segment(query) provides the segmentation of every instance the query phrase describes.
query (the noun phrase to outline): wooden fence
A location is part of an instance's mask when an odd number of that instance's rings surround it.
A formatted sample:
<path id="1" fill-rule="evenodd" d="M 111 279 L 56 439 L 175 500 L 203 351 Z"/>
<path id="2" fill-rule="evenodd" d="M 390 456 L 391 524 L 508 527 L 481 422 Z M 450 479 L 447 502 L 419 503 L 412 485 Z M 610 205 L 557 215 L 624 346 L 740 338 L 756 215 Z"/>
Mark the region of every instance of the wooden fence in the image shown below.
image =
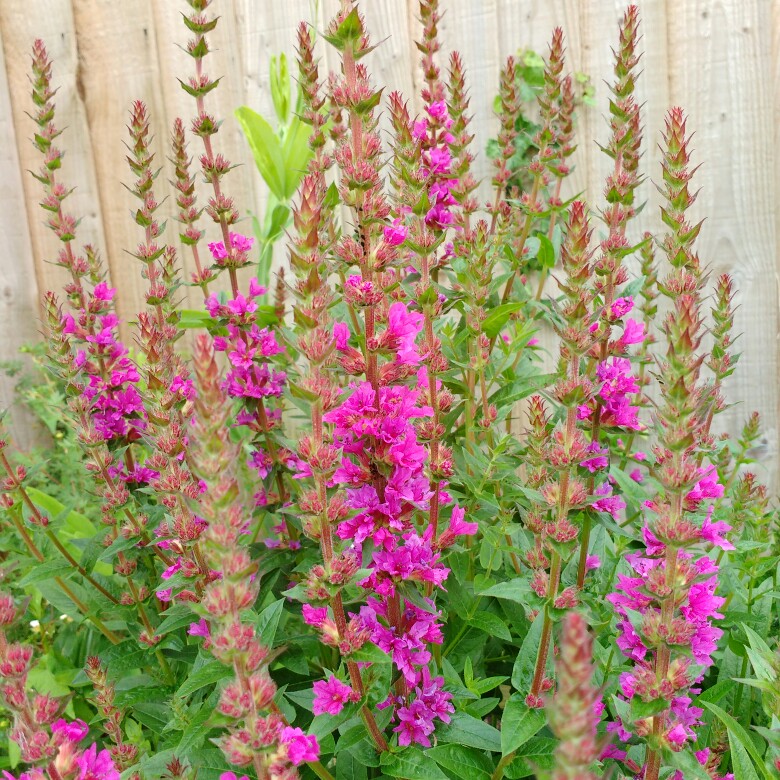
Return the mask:
<path id="1" fill-rule="evenodd" d="M 175 80 L 188 74 L 191 62 L 179 47 L 188 39 L 181 21 L 185 0 L 0 0 L 0 231 L 0 359 L 14 358 L 20 345 L 38 338 L 40 293 L 61 287 L 64 272 L 51 264 L 58 242 L 43 225 L 39 186 L 27 172 L 40 164 L 30 142 L 33 126 L 25 112 L 29 109 L 29 51 L 34 38 L 43 37 L 54 60 L 59 126 L 66 128 L 61 140 L 67 151 L 62 178 L 77 188 L 68 204 L 82 218 L 78 240 L 97 244 L 107 259 L 112 283 L 119 288 L 119 315 L 130 321 L 140 305 L 142 285 L 136 262 L 125 252 L 137 244 L 137 230 L 129 218 L 132 197 L 120 184 L 130 180 L 123 144 L 128 107 L 134 98 L 144 98 L 152 112 L 157 159 L 163 163 L 173 118 L 192 116 L 192 102 Z M 732 273 L 738 293 L 741 363 L 728 391 L 735 406 L 724 417 L 723 426 L 734 434 L 752 409 L 761 412 L 767 437 L 757 453 L 773 483 L 777 472 L 778 354 L 777 212 L 775 208 L 780 68 L 780 0 L 639 0 L 643 24 L 644 71 L 639 88 L 647 129 L 644 174 L 659 179 L 657 144 L 665 110 L 676 103 L 688 110 L 699 162 L 697 215 L 708 217 L 698 246 L 713 275 Z M 606 88 L 618 22 L 626 3 L 612 0 L 441 0 L 447 12 L 439 31 L 444 44 L 442 65 L 449 49 L 460 50 L 468 70 L 478 151 L 497 130 L 492 108 L 501 61 L 524 46 L 545 52 L 552 28 L 561 25 L 566 35 L 570 68 L 589 74 L 596 85 L 597 108 L 583 113 L 570 194 L 585 190 L 597 205 L 609 162 L 594 143 L 605 139 Z M 271 117 L 268 62 L 273 53 L 294 54 L 295 28 L 300 20 L 329 19 L 339 1 L 279 0 L 215 0 L 213 6 L 220 16 L 209 71 L 224 78 L 211 100 L 213 110 L 226 120 L 218 140 L 231 160 L 248 163 L 230 174 L 229 191 L 247 211 L 261 212 L 266 194 L 233 117 L 233 110 L 244 103 Z M 413 42 L 419 34 L 415 0 L 366 0 L 361 4 L 374 40 L 382 43 L 366 61 L 376 81 L 403 92 L 417 109 L 418 57 Z M 649 203 L 641 216 L 642 228 L 658 227 L 658 200 L 649 178 L 641 194 Z M 23 442 L 31 441 L 25 420 L 17 414 L 13 433 Z M 9 405 L 11 380 L 2 380 L 0 406 Z M 490 164 L 481 154 L 476 172 L 489 179 Z"/>

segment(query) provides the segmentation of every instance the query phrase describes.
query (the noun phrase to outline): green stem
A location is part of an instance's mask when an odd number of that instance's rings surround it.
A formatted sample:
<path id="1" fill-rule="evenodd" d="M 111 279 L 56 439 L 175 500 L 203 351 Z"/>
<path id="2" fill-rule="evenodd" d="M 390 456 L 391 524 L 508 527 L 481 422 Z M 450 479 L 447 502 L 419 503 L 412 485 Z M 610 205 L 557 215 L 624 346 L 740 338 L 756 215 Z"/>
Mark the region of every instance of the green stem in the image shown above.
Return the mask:
<path id="1" fill-rule="evenodd" d="M 516 755 L 514 751 L 502 757 L 502 758 L 491 776 L 491 780 L 501 780 L 504 776 L 504 772 L 506 768 Z"/>
<path id="2" fill-rule="evenodd" d="M 334 780 L 333 776 L 324 766 L 321 762 L 317 761 L 315 762 L 309 762 L 308 764 L 309 768 L 313 771 L 315 775 L 323 780 Z"/>

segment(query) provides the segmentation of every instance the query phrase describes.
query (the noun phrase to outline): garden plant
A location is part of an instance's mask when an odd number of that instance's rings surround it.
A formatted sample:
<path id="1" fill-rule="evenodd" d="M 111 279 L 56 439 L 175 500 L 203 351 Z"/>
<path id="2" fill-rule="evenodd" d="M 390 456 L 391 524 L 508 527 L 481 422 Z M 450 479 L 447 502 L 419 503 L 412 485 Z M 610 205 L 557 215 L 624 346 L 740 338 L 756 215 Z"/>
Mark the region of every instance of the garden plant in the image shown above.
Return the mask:
<path id="1" fill-rule="evenodd" d="M 641 69 L 639 13 L 629 6 L 616 33 L 608 112 L 599 143 L 611 166 L 602 192 L 574 195 L 570 184 L 580 112 L 591 88 L 566 67 L 564 33 L 556 28 L 544 57 L 508 58 L 500 76 L 491 199 L 479 202 L 466 62 L 441 56 L 439 0 L 419 2 L 422 112 L 413 115 L 410 97 L 371 81 L 369 30 L 351 0 L 320 31 L 302 22 L 297 34 L 297 100 L 291 99 L 286 60 L 274 63 L 272 84 L 279 129 L 248 108 L 235 107 L 255 161 L 270 191 L 267 213 L 254 224 L 230 194 L 232 163 L 220 151 L 221 118 L 210 107 L 220 68 L 208 40 L 219 20 L 220 0 L 182 0 L 183 24 L 177 36 L 193 65 L 181 82 L 193 111 L 171 127 L 168 159 L 154 159 L 147 106 L 140 100 L 128 108 L 127 170 L 118 175 L 116 197 L 131 205 L 139 237 L 128 258 L 147 283 L 145 303 L 123 341 L 100 248 L 80 244 L 55 104 L 57 73 L 41 40 L 32 45 L 30 113 L 45 220 L 60 242 L 55 262 L 71 273 L 67 287 L 43 297 L 48 406 L 29 387 L 55 438 L 46 457 L 20 459 L 6 436 L 0 442 L 0 715 L 9 738 L 0 755 L 6 780 L 235 779 L 444 780 L 639 778 L 767 780 L 780 777 L 777 515 L 750 461 L 761 423 L 750 413 L 738 439 L 717 433 L 729 377 L 737 366 L 732 280 L 712 277 L 697 250 L 695 160 L 684 110 L 669 108 L 661 138 L 646 138 L 635 88 Z M 663 198 L 654 233 L 640 233 L 635 219 L 654 185 Z M 331 47 L 340 65 L 328 75 L 315 55 L 315 44 Z M 661 145 L 661 167 L 645 170 L 648 144 Z M 187 284 L 203 304 L 198 310 L 180 308 Z M 176 199 L 164 202 L 164 179 L 172 180 Z M 532 120 L 524 116 L 529 96 L 539 105 Z M 177 246 L 196 269 L 188 279 Z"/>

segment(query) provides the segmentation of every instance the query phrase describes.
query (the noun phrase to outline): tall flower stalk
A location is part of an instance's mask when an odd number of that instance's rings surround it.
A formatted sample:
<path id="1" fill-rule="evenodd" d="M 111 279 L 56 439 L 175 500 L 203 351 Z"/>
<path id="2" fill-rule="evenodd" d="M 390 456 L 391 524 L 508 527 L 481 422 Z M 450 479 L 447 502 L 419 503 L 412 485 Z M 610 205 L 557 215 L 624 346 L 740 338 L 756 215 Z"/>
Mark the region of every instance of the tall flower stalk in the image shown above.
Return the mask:
<path id="1" fill-rule="evenodd" d="M 636 212 L 635 191 L 641 182 L 639 167 L 642 132 L 640 117 L 640 107 L 634 96 L 635 85 L 640 56 L 637 51 L 639 39 L 639 9 L 632 5 L 625 12 L 620 25 L 620 41 L 615 53 L 614 82 L 610 87 L 610 140 L 603 150 L 614 162 L 613 172 L 608 176 L 605 189 L 606 205 L 601 213 L 609 235 L 601 242 L 599 255 L 595 264 L 595 288 L 600 297 L 601 315 L 598 325 L 598 346 L 593 352 L 606 373 L 625 372 L 613 359 L 611 369 L 607 368 L 607 361 L 612 354 L 610 338 L 616 317 L 615 307 L 624 302 L 630 311 L 634 300 L 620 298 L 620 289 L 629 277 L 622 260 L 634 251 L 627 234 L 627 227 Z M 578 587 L 583 587 L 587 570 L 587 560 L 593 515 L 586 512 L 582 533 L 577 580 Z M 598 397 L 591 419 L 592 429 L 591 438 L 594 448 L 600 445 L 605 419 L 604 413 L 608 402 Z M 619 427 L 635 429 L 639 424 L 632 415 L 615 420 Z M 636 331 L 636 338 L 640 343 L 645 337 Z M 590 481 L 591 494 L 596 482 Z"/>
<path id="2" fill-rule="evenodd" d="M 704 273 L 693 246 L 701 225 L 689 222 L 687 212 L 695 198 L 690 188 L 692 173 L 685 116 L 677 107 L 667 114 L 663 151 L 663 217 L 670 230 L 661 243 L 671 269 L 658 286 L 662 294 L 670 299 L 671 309 L 662 326 L 667 352 L 659 361 L 659 372 L 664 378 L 658 412 L 660 441 L 655 450 L 655 473 L 662 490 L 648 503 L 643 533 L 646 550 L 627 556 L 633 575 L 619 575 L 616 593 L 609 597 L 619 615 L 619 647 L 635 664 L 621 680 L 621 690 L 628 709 L 619 711 L 618 732 L 625 741 L 635 734 L 647 745 L 642 776 L 647 780 L 657 780 L 669 751 L 680 752 L 693 739 L 702 710 L 691 705 L 691 688 L 710 664 L 722 631 L 712 623 L 725 599 L 715 595 L 718 566 L 706 553 L 714 547 L 734 549 L 722 535 L 731 528 L 725 522 L 712 522 L 712 501 L 724 495 L 714 467 L 702 459 L 711 448 L 708 436 L 710 397 L 700 373 L 705 357 L 701 343 L 706 327 L 701 313 Z"/>

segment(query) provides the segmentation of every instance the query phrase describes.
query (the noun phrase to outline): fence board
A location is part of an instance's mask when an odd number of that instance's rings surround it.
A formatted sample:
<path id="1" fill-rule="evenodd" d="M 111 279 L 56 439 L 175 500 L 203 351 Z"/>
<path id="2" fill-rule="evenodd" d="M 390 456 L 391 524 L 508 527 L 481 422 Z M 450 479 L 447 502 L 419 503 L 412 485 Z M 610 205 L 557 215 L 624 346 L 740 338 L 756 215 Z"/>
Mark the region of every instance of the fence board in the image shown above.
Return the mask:
<path id="1" fill-rule="evenodd" d="M 3 255 L 11 260 L 4 269 L 0 286 L 0 322 L 4 325 L 3 336 L 0 340 L 0 361 L 15 361 L 19 359 L 19 349 L 24 345 L 36 341 L 38 316 L 37 289 L 19 157 L 11 114 L 10 96 L 5 69 L 0 74 L 0 136 L 6 141 L 0 148 L 0 234 L 3 239 Z M 38 439 L 32 416 L 13 406 L 15 378 L 0 374 L 0 412 L 10 408 L 11 413 L 4 423 L 16 446 L 26 449 Z M 0 35 L 0 65 L 4 59 L 3 41 Z"/>
<path id="2" fill-rule="evenodd" d="M 92 243 L 99 247 L 104 247 L 101 216 L 97 196 L 97 185 L 89 133 L 81 93 L 83 89 L 82 74 L 78 56 L 75 24 L 69 0 L 27 0 L 21 3 L 0 3 L 0 23 L 5 49 L 5 64 L 20 162 L 24 171 L 38 170 L 42 158 L 29 141 L 35 126 L 26 114 L 31 105 L 29 79 L 30 53 L 34 38 L 43 38 L 53 62 L 53 83 L 58 89 L 56 100 L 56 125 L 64 131 L 58 142 L 66 151 L 60 180 L 76 189 L 66 202 L 67 209 L 82 220 L 78 232 L 79 243 Z M 58 255 L 59 243 L 55 236 L 43 226 L 45 213 L 38 205 L 42 192 L 40 184 L 25 172 L 23 183 L 39 290 L 53 289 L 59 291 L 69 276 L 65 270 L 48 263 Z"/>
<path id="3" fill-rule="evenodd" d="M 737 305 L 736 332 L 743 334 L 737 345 L 742 354 L 738 371 L 727 386 L 727 398 L 737 405 L 722 416 L 721 425 L 733 434 L 737 432 L 748 415 L 755 410 L 760 411 L 769 441 L 760 456 L 773 473 L 776 469 L 778 304 L 776 272 L 775 185 L 773 166 L 772 85 L 766 76 L 771 70 L 771 7 L 761 0 L 737 2 L 692 0 L 669 6 L 669 48 L 678 58 L 670 73 L 672 98 L 686 108 L 695 137 L 696 160 L 704 163 L 696 179 L 701 189 L 695 210 L 700 217 L 707 216 L 700 240 L 700 255 L 715 275 L 729 272 L 734 279 Z"/>

